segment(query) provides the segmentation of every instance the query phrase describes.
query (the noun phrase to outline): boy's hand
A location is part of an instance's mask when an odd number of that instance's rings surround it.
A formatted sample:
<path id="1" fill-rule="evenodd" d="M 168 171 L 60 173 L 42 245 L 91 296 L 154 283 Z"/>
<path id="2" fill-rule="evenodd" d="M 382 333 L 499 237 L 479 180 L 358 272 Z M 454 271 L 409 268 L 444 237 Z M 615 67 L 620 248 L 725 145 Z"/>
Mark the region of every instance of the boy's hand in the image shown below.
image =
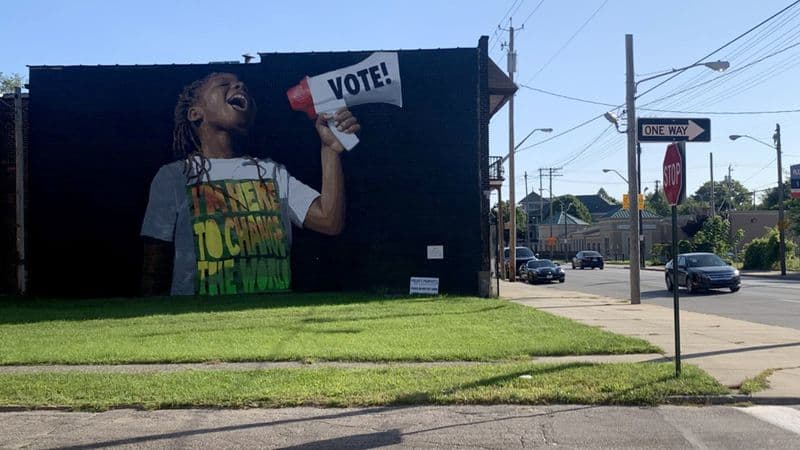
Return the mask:
<path id="1" fill-rule="evenodd" d="M 321 114 L 317 117 L 315 125 L 320 138 L 321 142 L 323 148 L 327 147 L 339 154 L 345 149 L 328 127 L 328 120 L 332 117 L 334 120 L 334 125 L 338 130 L 348 134 L 353 134 L 359 131 L 361 127 L 357 120 L 347 108 L 340 108 L 334 115 L 326 114 Z"/>

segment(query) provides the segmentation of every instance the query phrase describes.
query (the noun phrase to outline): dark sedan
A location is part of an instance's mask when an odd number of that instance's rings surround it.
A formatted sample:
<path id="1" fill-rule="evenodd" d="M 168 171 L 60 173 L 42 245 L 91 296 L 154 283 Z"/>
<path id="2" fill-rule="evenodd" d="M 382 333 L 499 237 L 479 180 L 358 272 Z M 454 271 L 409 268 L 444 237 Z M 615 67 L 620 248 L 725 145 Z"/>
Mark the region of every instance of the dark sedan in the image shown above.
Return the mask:
<path id="1" fill-rule="evenodd" d="M 516 247 L 515 253 L 516 263 L 516 271 L 518 275 L 521 269 L 528 261 L 538 259 L 535 255 L 529 248 L 525 247 Z M 510 270 L 510 251 L 508 247 L 504 248 L 504 262 L 506 273 L 508 274 Z"/>
<path id="2" fill-rule="evenodd" d="M 713 253 L 687 253 L 678 255 L 678 287 L 685 286 L 690 293 L 711 289 L 722 288 L 728 288 L 732 293 L 737 291 L 741 288 L 739 271 Z M 667 290 L 672 291 L 673 287 L 673 260 L 667 263 L 665 270 L 665 281 Z"/>
<path id="3" fill-rule="evenodd" d="M 562 268 L 551 261 L 546 259 L 528 261 L 520 270 L 520 278 L 530 283 L 547 282 L 557 281 L 562 284 L 565 280 L 565 274 Z"/>
<path id="4" fill-rule="evenodd" d="M 572 269 L 578 268 L 583 269 L 587 267 L 592 269 L 596 267 L 603 271 L 604 266 L 604 261 L 602 256 L 599 252 L 595 251 L 579 251 L 576 255 L 572 260 Z"/>

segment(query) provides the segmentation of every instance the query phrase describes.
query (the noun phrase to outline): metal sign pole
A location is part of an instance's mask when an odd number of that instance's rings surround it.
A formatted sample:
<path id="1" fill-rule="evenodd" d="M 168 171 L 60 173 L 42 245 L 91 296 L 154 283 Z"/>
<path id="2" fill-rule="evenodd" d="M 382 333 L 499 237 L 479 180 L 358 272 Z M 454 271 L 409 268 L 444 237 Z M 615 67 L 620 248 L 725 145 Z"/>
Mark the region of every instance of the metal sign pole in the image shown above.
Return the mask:
<path id="1" fill-rule="evenodd" d="M 679 323 L 680 319 L 679 300 L 678 269 L 678 258 L 677 205 L 671 205 L 672 227 L 672 239 L 673 271 L 672 276 L 674 317 L 675 339 L 675 369 L 676 377 L 680 377 L 681 371 L 680 334 L 680 327 Z"/>

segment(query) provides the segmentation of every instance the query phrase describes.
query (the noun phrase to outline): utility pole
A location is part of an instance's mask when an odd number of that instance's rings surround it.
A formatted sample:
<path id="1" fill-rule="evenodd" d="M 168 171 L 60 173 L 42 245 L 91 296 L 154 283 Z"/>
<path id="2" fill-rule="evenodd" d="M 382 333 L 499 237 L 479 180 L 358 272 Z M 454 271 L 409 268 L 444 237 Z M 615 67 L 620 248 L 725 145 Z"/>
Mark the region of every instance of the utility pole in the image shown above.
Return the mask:
<path id="1" fill-rule="evenodd" d="M 786 276 L 786 260 L 785 231 L 786 223 L 784 217 L 784 201 L 782 175 L 781 141 L 780 125 L 776 123 L 776 129 L 773 137 L 777 155 L 778 185 L 779 218 L 778 222 L 779 236 L 780 268 L 782 276 Z"/>
<path id="2" fill-rule="evenodd" d="M 528 192 L 528 178 L 527 171 L 524 172 L 525 186 L 525 196 L 524 200 L 525 204 L 526 226 L 525 228 L 526 232 L 526 244 L 527 248 L 531 248 L 530 236 L 530 232 L 529 228 L 530 224 L 529 208 L 528 203 L 529 205 Z"/>
<path id="3" fill-rule="evenodd" d="M 552 180 L 554 176 L 563 176 L 557 172 L 561 170 L 561 168 L 547 168 L 549 175 L 549 208 L 550 210 L 549 215 L 550 229 L 549 236 L 552 237 L 554 224 L 553 223 L 553 201 Z M 550 252 L 551 260 L 553 255 L 553 248 L 551 248 Z"/>
<path id="4" fill-rule="evenodd" d="M 545 169 L 541 168 L 538 169 L 539 173 L 540 184 L 539 191 L 540 200 L 539 221 L 540 226 L 543 222 L 543 188 L 542 184 L 543 178 L 543 173 Z"/>
<path id="5" fill-rule="evenodd" d="M 628 180 L 628 191 L 630 207 L 629 214 L 630 231 L 629 236 L 629 250 L 630 258 L 629 271 L 631 304 L 640 304 L 640 237 L 638 210 L 639 206 L 637 186 L 639 177 L 637 170 L 638 166 L 637 149 L 637 124 L 635 108 L 635 99 L 636 89 L 633 54 L 633 38 L 632 34 L 625 34 L 626 52 L 626 96 L 627 132 Z"/>
<path id="6" fill-rule="evenodd" d="M 710 181 L 711 179 L 710 203 L 710 214 L 712 218 L 715 217 L 716 212 L 715 199 L 714 185 L 713 162 L 713 152 L 710 152 L 709 155 Z"/>
<path id="7" fill-rule="evenodd" d="M 510 180 L 509 187 L 509 213 L 510 217 L 509 250 L 509 256 L 511 272 L 508 276 L 509 281 L 515 281 L 516 275 L 516 210 L 515 187 L 514 136 L 514 93 L 509 97 L 509 176 Z M 514 48 L 514 34 L 515 30 L 511 23 L 511 19 L 509 19 L 509 38 L 507 60 L 507 69 L 508 75 L 512 83 L 514 82 L 514 74 L 516 70 L 516 54 Z"/>
<path id="8" fill-rule="evenodd" d="M 735 210 L 733 201 L 732 180 L 732 173 L 733 169 L 731 164 L 729 164 L 728 169 L 728 178 L 727 182 L 729 193 L 728 191 L 729 203 L 729 210 L 733 211 L 734 210 Z M 732 227 L 730 230 L 731 230 L 732 233 Z"/>

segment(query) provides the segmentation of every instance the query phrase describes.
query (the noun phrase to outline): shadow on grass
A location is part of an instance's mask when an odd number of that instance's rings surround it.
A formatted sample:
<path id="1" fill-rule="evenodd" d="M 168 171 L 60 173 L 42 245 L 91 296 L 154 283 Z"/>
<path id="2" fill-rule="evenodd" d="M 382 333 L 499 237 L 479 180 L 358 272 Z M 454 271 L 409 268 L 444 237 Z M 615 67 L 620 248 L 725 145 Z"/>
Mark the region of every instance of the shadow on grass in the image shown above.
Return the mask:
<path id="1" fill-rule="evenodd" d="M 175 296 L 137 298 L 103 298 L 81 299 L 39 298 L 12 298 L 0 299 L 0 324 L 15 324 L 45 322 L 54 320 L 65 321 L 77 321 L 103 319 L 119 319 L 158 315 L 176 315 L 190 313 L 241 311 L 260 309 L 331 305 L 349 305 L 397 300 L 411 300 L 417 303 L 441 301 L 442 299 L 406 296 L 382 296 L 377 293 L 292 293 L 261 295 L 238 295 L 211 297 Z"/>

